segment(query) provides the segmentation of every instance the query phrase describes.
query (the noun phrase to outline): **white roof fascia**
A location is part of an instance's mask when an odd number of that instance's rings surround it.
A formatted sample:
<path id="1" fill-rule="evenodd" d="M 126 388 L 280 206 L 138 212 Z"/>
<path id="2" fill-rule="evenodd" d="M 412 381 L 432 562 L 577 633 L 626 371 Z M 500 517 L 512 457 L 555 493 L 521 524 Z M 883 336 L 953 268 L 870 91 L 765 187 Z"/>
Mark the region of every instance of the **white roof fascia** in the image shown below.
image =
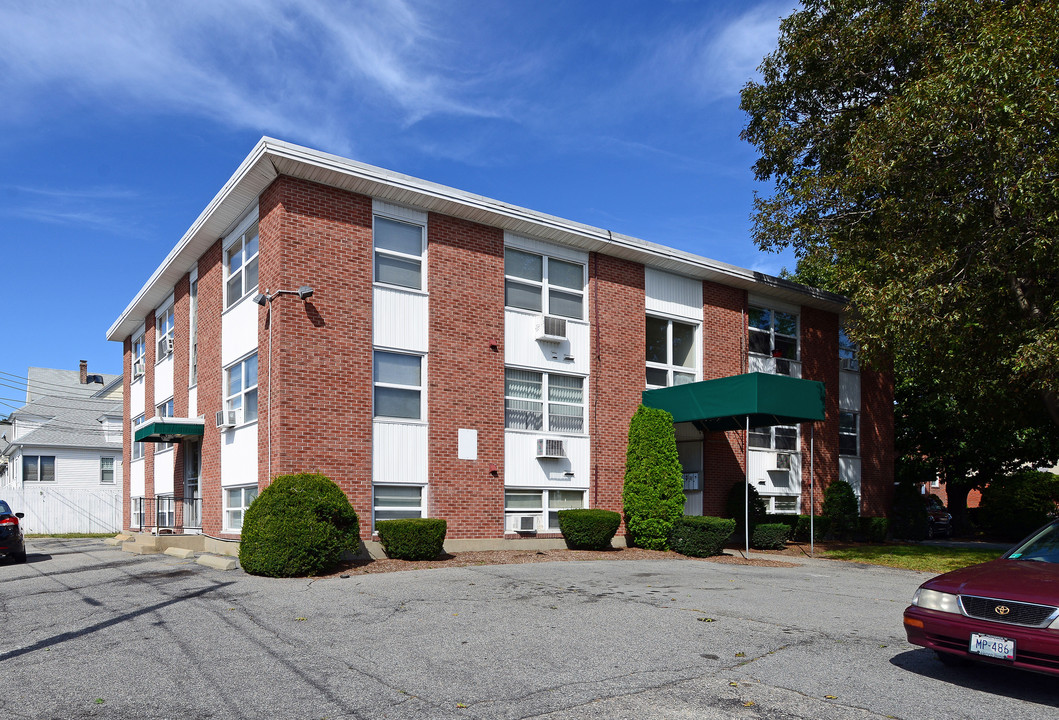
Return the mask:
<path id="1" fill-rule="evenodd" d="M 268 137 L 263 137 L 107 332 L 107 339 L 121 341 L 133 332 L 137 323 L 163 300 L 196 259 L 241 218 L 246 209 L 277 176 L 286 175 L 366 195 L 373 198 L 457 217 L 517 233 L 639 262 L 657 268 L 765 294 L 838 313 L 846 304 L 845 297 L 659 244 L 579 223 Z"/>

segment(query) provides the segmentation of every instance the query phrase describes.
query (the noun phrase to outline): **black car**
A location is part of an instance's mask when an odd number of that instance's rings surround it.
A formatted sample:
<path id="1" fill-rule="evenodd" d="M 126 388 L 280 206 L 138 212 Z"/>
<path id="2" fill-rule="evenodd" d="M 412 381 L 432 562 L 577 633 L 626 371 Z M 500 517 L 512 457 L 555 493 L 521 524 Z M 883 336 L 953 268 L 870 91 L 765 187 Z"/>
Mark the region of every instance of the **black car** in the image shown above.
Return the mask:
<path id="1" fill-rule="evenodd" d="M 952 538 L 952 517 L 940 499 L 936 495 L 930 494 L 926 500 L 928 519 L 927 538 L 948 537 Z"/>
<path id="2" fill-rule="evenodd" d="M 9 556 L 17 562 L 26 562 L 26 551 L 23 533 L 19 520 L 24 517 L 24 513 L 14 513 L 6 502 L 0 500 L 0 556 Z"/>

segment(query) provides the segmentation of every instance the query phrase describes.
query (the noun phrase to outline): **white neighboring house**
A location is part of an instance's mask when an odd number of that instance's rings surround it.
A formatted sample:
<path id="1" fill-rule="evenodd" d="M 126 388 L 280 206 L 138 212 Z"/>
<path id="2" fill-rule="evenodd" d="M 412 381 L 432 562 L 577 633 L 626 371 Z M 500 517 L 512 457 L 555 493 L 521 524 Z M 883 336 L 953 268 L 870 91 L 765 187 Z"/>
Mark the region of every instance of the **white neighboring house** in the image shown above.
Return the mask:
<path id="1" fill-rule="evenodd" d="M 120 389 L 121 376 L 103 376 L 103 382 L 86 382 L 83 364 L 80 378 L 74 370 L 77 386 L 63 388 L 65 378 L 55 374 L 69 371 L 53 371 L 43 383 L 34 384 L 31 371 L 26 405 L 12 413 L 6 420 L 7 445 L 0 450 L 0 496 L 17 511 L 24 512 L 23 526 L 26 533 L 115 532 L 121 529 L 123 472 L 122 467 L 122 420 L 123 406 L 120 391 L 114 393 L 115 382 Z M 93 386 L 93 393 L 86 395 L 84 385 Z"/>

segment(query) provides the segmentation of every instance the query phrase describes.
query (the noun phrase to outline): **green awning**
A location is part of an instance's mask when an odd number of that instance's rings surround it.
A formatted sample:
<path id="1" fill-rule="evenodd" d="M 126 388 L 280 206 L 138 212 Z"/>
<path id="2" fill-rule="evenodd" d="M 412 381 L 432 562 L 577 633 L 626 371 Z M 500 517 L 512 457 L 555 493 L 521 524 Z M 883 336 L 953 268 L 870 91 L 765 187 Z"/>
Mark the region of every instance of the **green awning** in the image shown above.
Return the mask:
<path id="1" fill-rule="evenodd" d="M 204 420 L 200 418 L 184 418 L 166 417 L 164 418 L 154 418 L 139 425 L 134 430 L 134 440 L 138 442 L 175 442 L 191 437 L 202 437 L 204 432 Z"/>
<path id="2" fill-rule="evenodd" d="M 711 431 L 745 429 L 748 417 L 750 427 L 794 424 L 825 419 L 825 389 L 823 383 L 780 375 L 761 373 L 750 373 L 734 376 L 645 391 L 642 395 L 642 401 L 645 406 L 666 410 L 672 414 L 675 422 L 692 422 L 701 429 Z"/>

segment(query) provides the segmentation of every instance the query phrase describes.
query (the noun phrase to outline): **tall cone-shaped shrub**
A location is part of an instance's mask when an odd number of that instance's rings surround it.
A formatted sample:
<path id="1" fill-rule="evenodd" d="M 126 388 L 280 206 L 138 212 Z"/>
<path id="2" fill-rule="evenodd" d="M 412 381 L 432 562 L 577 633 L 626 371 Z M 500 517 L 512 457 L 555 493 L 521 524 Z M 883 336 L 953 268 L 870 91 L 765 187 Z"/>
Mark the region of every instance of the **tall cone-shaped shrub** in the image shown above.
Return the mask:
<path id="1" fill-rule="evenodd" d="M 628 440 L 626 468 L 623 492 L 623 504 L 628 544 L 648 549 L 665 550 L 668 546 L 668 536 L 675 521 L 683 515 L 685 502 L 682 473 L 676 446 L 672 415 L 666 411 L 641 405 L 631 419 Z"/>

